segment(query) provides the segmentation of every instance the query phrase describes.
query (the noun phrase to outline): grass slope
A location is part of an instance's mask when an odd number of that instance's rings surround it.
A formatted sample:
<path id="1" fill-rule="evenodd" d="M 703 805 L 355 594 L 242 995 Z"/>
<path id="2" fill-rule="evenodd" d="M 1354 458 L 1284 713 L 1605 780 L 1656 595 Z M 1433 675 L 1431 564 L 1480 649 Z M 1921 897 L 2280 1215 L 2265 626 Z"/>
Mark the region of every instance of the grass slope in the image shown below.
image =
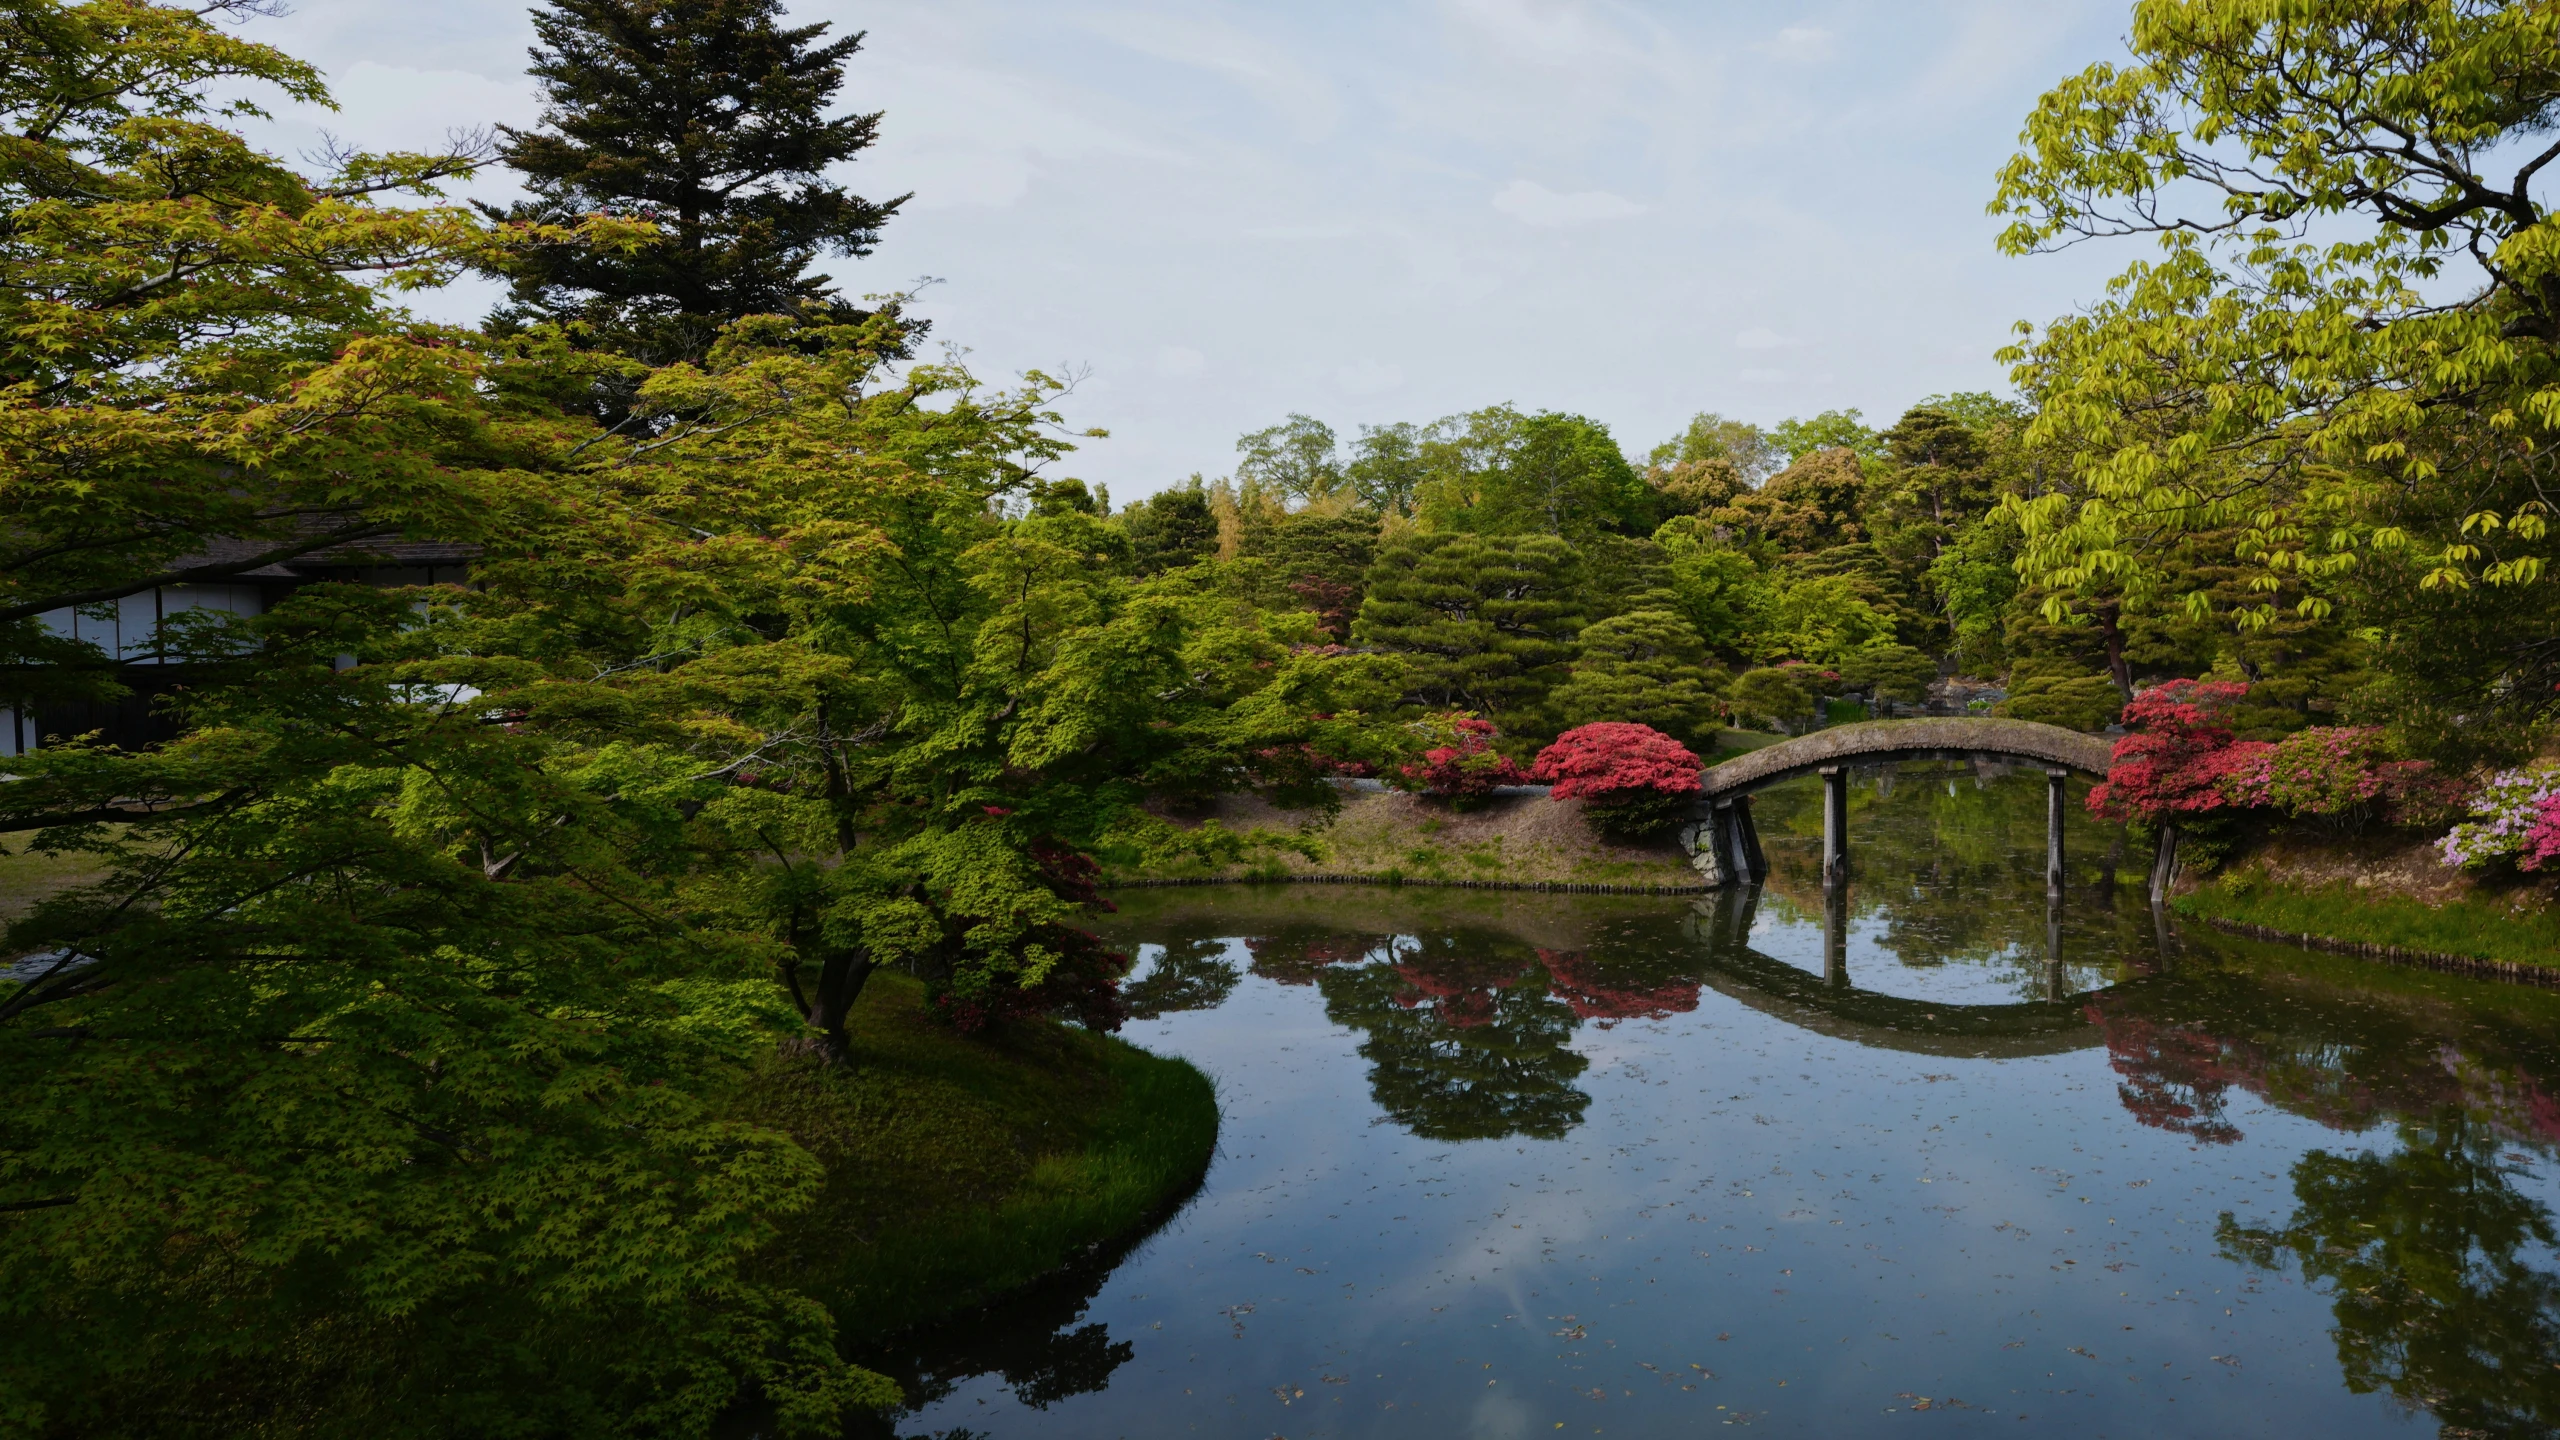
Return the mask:
<path id="1" fill-rule="evenodd" d="M 2493 895 L 2458 895 L 2435 902 L 2384 894 L 2345 883 L 2308 886 L 2282 883 L 2245 871 L 2207 883 L 2174 903 L 2179 913 L 2206 919 L 2218 918 L 2294 934 L 2308 934 L 2340 941 L 2541 966 L 2560 965 L 2560 911 L 2520 909 Z"/>
<path id="2" fill-rule="evenodd" d="M 1018 1025 L 998 1036 L 960 1037 L 923 1013 L 921 985 L 901 975 L 874 976 L 853 1016 L 854 1064 L 839 1071 L 778 1057 L 755 1088 L 750 1118 L 785 1129 L 825 1163 L 830 1179 L 817 1206 L 790 1221 L 767 1257 L 775 1276 L 828 1304 L 850 1344 L 886 1336 L 1021 1286 L 1143 1226 L 1191 1190 L 1214 1150 L 1218 1119 L 1211 1082 L 1187 1062 L 1152 1055 L 1113 1038 L 1050 1023 Z"/>

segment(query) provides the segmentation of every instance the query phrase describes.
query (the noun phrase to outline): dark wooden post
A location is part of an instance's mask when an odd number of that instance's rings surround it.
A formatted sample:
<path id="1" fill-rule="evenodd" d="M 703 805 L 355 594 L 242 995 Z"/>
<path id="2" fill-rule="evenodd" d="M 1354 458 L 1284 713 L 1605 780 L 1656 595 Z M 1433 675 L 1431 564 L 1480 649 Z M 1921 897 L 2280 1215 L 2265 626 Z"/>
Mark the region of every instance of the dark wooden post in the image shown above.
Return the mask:
<path id="1" fill-rule="evenodd" d="M 1735 828 L 1736 856 L 1744 884 L 1754 886 L 1762 885 L 1769 876 L 1769 866 L 1757 834 L 1749 796 L 1737 796 L 1733 802 L 1732 811 Z"/>
<path id="2" fill-rule="evenodd" d="M 2048 817 L 2047 878 L 2049 895 L 2060 896 L 2065 885 L 2064 844 L 2068 770 L 2050 769 L 2046 771 L 2048 780 Z"/>
<path id="3" fill-rule="evenodd" d="M 1834 989 L 1847 989 L 1849 984 L 1846 957 L 1846 947 L 1848 924 L 1848 886 L 1842 884 L 1828 886 L 1825 891 L 1824 932 L 1824 974 L 1827 985 Z"/>
<path id="4" fill-rule="evenodd" d="M 2062 947 L 2062 892 L 2056 888 L 2048 891 L 2046 920 L 2047 991 L 2049 1000 L 2060 1001 L 2064 994 L 2064 971 Z"/>
<path id="5" fill-rule="evenodd" d="M 1846 881 L 1848 862 L 1848 772 L 1846 766 L 1830 766 L 1819 769 L 1825 788 L 1823 818 L 1823 880 L 1826 887 Z"/>
<path id="6" fill-rule="evenodd" d="M 2156 852 L 2149 883 L 2149 898 L 2154 907 L 2165 904 L 2177 873 L 2177 834 L 2174 826 L 2162 822 L 2158 828 Z"/>

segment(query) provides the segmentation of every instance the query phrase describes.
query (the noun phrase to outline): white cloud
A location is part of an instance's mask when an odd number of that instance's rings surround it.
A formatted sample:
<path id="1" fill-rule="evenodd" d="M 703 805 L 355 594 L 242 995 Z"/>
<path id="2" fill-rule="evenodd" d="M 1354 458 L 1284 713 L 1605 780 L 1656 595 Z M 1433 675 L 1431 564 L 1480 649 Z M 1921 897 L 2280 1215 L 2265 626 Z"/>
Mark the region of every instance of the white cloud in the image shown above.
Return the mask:
<path id="1" fill-rule="evenodd" d="M 1748 368 L 1737 372 L 1737 378 L 1745 382 L 1773 384 L 1786 382 L 1793 378 L 1791 372 L 1778 369 Z"/>
<path id="2" fill-rule="evenodd" d="M 1153 367 L 1157 375 L 1169 379 L 1184 378 L 1200 374 L 1205 369 L 1206 359 L 1202 352 L 1186 346 L 1170 345 L 1161 348 L 1156 355 Z"/>
<path id="3" fill-rule="evenodd" d="M 1792 348 L 1801 343 L 1765 327 L 1755 327 L 1738 332 L 1733 342 L 1737 348 L 1748 350 L 1771 350 Z"/>
<path id="4" fill-rule="evenodd" d="M 1577 226 L 1638 216 L 1648 208 L 1608 191 L 1556 192 L 1527 179 L 1515 179 L 1496 193 L 1491 202 L 1496 209 L 1528 225 L 1545 228 Z"/>
<path id="5" fill-rule="evenodd" d="M 1241 86 L 1284 119 L 1302 142 L 1320 140 L 1333 133 L 1339 121 L 1341 105 L 1330 84 L 1294 60 L 1274 40 L 1187 10 L 1162 10 L 1150 12 L 1122 11 L 1085 17 L 1083 26 L 1126 48 L 1158 60 L 1203 70 Z"/>
<path id="6" fill-rule="evenodd" d="M 1832 32 L 1818 27 L 1798 25 L 1782 28 L 1765 48 L 1782 58 L 1801 61 L 1819 61 L 1831 58 L 1834 52 L 1834 36 Z"/>
<path id="7" fill-rule="evenodd" d="M 1369 396 L 1381 394 L 1401 387 L 1405 379 L 1404 371 L 1399 367 L 1382 363 L 1370 358 L 1364 358 L 1354 364 L 1340 368 L 1336 373 L 1336 379 L 1343 390 L 1355 396 Z"/>

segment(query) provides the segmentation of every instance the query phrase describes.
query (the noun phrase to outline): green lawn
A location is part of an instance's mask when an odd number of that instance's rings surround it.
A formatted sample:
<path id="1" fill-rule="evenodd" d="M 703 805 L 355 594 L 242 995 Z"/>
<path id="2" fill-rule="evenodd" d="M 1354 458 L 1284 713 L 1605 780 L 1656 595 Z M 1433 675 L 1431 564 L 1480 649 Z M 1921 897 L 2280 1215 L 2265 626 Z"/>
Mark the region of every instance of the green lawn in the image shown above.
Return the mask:
<path id="1" fill-rule="evenodd" d="M 103 876 L 106 868 L 100 857 L 91 854 L 45 855 L 24 849 L 31 835 L 21 834 L 0 838 L 0 928 L 25 916 L 42 900 Z"/>
<path id="2" fill-rule="evenodd" d="M 2560 965 L 2560 909 L 2519 910 L 2496 896 L 2456 898 L 2438 907 L 2407 898 L 2379 896 L 2346 884 L 2307 888 L 2278 885 L 2244 872 L 2242 876 L 2211 882 L 2175 903 L 2179 913 L 2204 918 L 2219 918 L 2295 934 L 2307 934 L 2350 943 L 2394 946 L 2409 950 L 2542 966 Z"/>
<path id="3" fill-rule="evenodd" d="M 856 1063 L 838 1072 L 779 1057 L 755 1087 L 747 1117 L 784 1128 L 825 1162 L 830 1179 L 817 1207 L 791 1220 L 769 1255 L 774 1275 L 828 1304 L 849 1343 L 876 1339 L 978 1303 L 1054 1271 L 1091 1248 L 1128 1235 L 1190 1190 L 1214 1150 L 1219 1115 L 1210 1081 L 1186 1062 L 1156 1056 L 1109 1037 L 1046 1022 L 1023 1024 L 997 1039 L 961 1037 L 923 1013 L 921 985 L 886 973 L 872 979 L 852 1021 Z"/>

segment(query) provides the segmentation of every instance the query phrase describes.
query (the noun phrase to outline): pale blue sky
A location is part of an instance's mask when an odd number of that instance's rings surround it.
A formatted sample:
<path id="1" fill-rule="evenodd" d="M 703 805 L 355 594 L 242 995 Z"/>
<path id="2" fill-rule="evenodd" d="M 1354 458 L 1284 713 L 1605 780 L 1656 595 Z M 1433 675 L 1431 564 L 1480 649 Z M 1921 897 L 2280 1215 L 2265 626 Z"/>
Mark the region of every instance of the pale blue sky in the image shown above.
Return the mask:
<path id="1" fill-rule="evenodd" d="M 1409 3 L 1111 3 L 1089 0 L 798 0 L 793 15 L 870 31 L 845 92 L 850 105 L 886 110 L 883 143 L 845 173 L 862 194 L 917 193 L 874 257 L 837 265 L 847 291 L 880 292 L 936 276 L 921 309 L 990 378 L 1036 366 L 1085 370 L 1069 418 L 1112 430 L 1065 466 L 1127 499 L 1232 463 L 1235 436 L 1302 410 L 1340 429 L 1509 402 L 1590 414 L 1638 454 L 1704 408 L 1763 422 L 1849 405 L 1880 421 L 1935 390 L 2006 388 L 1993 354 L 2017 320 L 2044 320 L 2089 300 L 2135 253 L 2124 245 L 2018 261 L 1998 256 L 1984 204 L 2035 96 L 2067 72 L 2120 55 L 2127 0 L 1878 0 L 1874 3 L 1603 3 L 1599 0 L 1413 0 Z M 449 126 L 528 121 L 537 107 L 522 69 L 531 34 L 522 0 L 302 0 L 299 13 L 251 29 L 324 67 L 343 105 L 328 127 L 369 148 L 429 144 Z M 487 291 L 470 289 L 425 307 L 460 319 L 486 308 Z M 276 144 L 307 145 L 310 117 L 285 117 Z"/>

